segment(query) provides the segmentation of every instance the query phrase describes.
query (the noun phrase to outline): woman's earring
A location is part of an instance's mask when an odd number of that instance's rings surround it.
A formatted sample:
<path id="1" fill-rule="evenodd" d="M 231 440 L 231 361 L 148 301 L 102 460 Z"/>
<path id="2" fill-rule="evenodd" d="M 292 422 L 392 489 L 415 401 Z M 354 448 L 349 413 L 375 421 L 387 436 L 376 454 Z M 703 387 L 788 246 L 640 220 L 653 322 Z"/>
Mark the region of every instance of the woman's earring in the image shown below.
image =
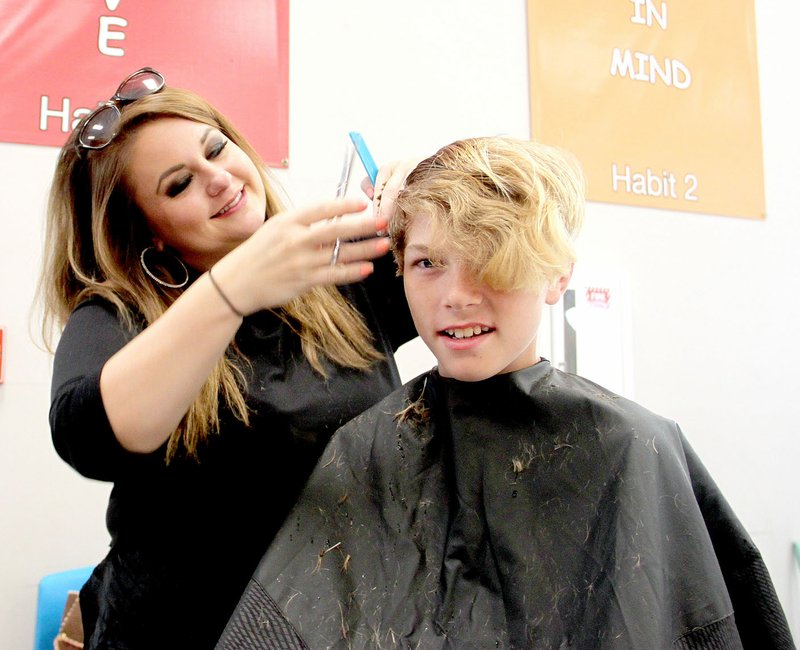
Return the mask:
<path id="1" fill-rule="evenodd" d="M 158 254 L 166 255 L 163 251 L 159 251 L 153 246 L 149 246 L 142 251 L 140 257 L 140 264 L 147 275 L 155 282 L 164 287 L 177 289 L 182 288 L 188 284 L 189 280 L 189 273 L 187 268 L 180 258 L 174 255 L 169 256 L 174 260 L 172 263 L 174 267 L 176 261 L 180 266 L 185 276 L 182 282 L 176 284 L 168 282 L 159 278 L 148 268 L 145 257 L 148 252 L 154 251 Z M 166 265 L 158 265 L 162 269 L 166 269 Z"/>

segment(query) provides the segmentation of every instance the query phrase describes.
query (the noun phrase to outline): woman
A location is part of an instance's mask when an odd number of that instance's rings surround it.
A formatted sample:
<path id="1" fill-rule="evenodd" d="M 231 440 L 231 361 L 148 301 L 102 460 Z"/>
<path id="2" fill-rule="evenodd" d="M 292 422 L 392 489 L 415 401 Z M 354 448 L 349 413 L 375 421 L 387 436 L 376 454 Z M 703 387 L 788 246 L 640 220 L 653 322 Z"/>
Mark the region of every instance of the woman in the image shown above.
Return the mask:
<path id="1" fill-rule="evenodd" d="M 391 353 L 415 334 L 391 260 L 386 255 L 388 240 L 375 236 L 387 223 L 368 215 L 336 217 L 362 211 L 364 201 L 334 200 L 299 210 L 283 211 L 256 152 L 230 122 L 205 100 L 187 91 L 166 87 L 162 75 L 147 67 L 126 78 L 111 100 L 83 119 L 63 147 L 51 189 L 42 290 L 45 300 L 45 331 L 64 326 L 55 356 L 50 419 L 54 444 L 61 457 L 86 477 L 113 482 L 107 517 L 112 547 L 80 594 L 87 648 L 212 648 L 256 564 L 289 509 L 333 430 L 400 384 Z"/>

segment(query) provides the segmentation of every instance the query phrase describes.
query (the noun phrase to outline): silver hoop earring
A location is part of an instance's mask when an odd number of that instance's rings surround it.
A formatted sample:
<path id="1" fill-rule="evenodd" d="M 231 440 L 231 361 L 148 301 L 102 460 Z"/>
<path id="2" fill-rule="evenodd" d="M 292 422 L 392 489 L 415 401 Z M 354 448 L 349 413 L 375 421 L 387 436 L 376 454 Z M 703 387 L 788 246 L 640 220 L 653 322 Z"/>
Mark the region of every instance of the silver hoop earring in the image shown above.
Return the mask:
<path id="1" fill-rule="evenodd" d="M 188 284 L 189 280 L 189 273 L 187 268 L 179 257 L 172 255 L 174 259 L 181 267 L 185 276 L 182 282 L 177 284 L 166 282 L 158 277 L 149 269 L 145 260 L 145 255 L 150 251 L 163 252 L 158 250 L 153 246 L 145 248 L 141 253 L 140 258 L 140 264 L 147 275 L 155 282 L 164 287 L 177 289 L 182 288 Z"/>

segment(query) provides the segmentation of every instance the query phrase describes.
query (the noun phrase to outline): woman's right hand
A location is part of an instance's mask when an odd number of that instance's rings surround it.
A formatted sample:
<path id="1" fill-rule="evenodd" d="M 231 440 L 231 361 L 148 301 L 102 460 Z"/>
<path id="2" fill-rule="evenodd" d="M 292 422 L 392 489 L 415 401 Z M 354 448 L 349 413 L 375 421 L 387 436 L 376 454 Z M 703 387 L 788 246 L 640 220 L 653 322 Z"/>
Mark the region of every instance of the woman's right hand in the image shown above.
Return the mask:
<path id="1" fill-rule="evenodd" d="M 244 314 L 280 306 L 317 286 L 352 283 L 363 279 L 372 272 L 371 260 L 389 252 L 388 238 L 376 236 L 377 231 L 386 229 L 387 219 L 363 213 L 367 203 L 360 199 L 333 199 L 309 206 L 282 212 L 271 217 L 249 238 L 214 265 L 214 279 L 237 310 Z M 331 264 L 337 237 L 340 242 L 335 264 Z"/>

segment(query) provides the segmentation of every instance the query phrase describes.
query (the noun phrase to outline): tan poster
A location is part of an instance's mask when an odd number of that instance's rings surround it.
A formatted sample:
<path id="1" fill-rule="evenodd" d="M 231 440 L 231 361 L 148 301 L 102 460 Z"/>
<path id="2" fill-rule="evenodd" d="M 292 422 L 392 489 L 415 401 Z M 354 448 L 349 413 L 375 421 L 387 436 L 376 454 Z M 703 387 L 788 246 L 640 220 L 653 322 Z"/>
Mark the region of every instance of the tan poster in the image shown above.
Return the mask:
<path id="1" fill-rule="evenodd" d="M 760 219 L 765 217 L 760 117 L 753 0 L 593 0 L 528 0 L 528 18 L 532 138 L 571 149 L 580 159 L 589 179 L 589 200 Z"/>

